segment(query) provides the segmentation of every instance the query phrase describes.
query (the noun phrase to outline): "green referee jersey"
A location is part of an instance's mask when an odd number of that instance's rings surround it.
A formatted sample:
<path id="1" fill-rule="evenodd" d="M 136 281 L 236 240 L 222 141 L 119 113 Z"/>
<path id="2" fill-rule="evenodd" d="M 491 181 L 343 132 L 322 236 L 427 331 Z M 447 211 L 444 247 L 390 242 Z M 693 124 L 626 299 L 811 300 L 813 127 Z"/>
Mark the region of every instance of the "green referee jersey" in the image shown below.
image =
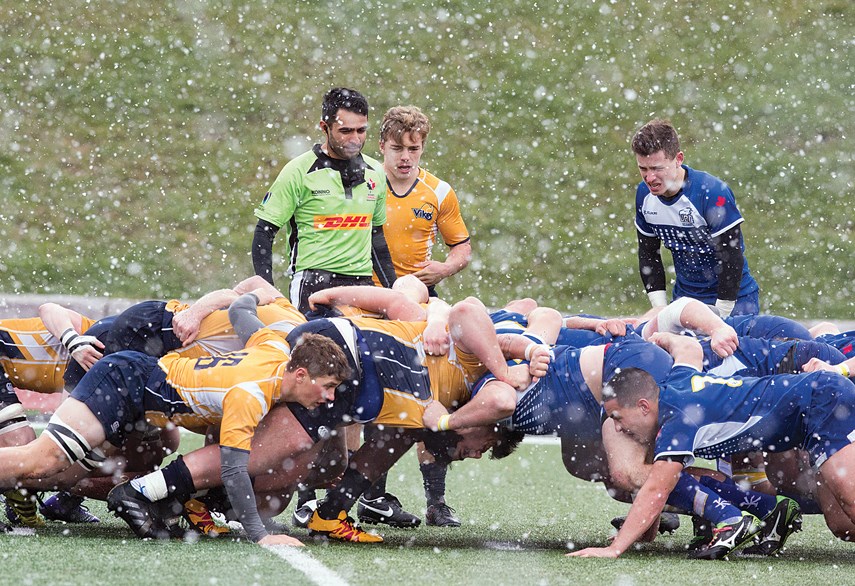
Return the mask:
<path id="1" fill-rule="evenodd" d="M 386 221 L 386 181 L 382 164 L 372 158 L 362 155 L 364 163 L 364 180 L 345 189 L 340 171 L 324 165 L 343 162 L 328 159 L 316 145 L 314 149 L 290 161 L 284 167 L 255 212 L 256 217 L 286 230 L 290 240 L 292 228 L 296 230 L 297 241 L 291 253 L 295 271 L 318 269 L 351 276 L 372 276 L 372 226 L 382 226 Z"/>

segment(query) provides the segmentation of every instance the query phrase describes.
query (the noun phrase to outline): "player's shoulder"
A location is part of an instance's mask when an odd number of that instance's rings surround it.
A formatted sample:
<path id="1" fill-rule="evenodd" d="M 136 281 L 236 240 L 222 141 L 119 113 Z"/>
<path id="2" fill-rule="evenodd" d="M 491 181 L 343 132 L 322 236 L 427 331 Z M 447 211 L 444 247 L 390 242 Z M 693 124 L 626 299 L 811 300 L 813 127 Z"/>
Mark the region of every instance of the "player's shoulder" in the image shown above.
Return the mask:
<path id="1" fill-rule="evenodd" d="M 729 186 L 721 179 L 707 172 L 694 169 L 685 165 L 684 167 L 687 171 L 687 182 L 688 186 L 693 187 L 690 191 L 694 191 L 700 194 L 707 195 L 717 195 L 730 191 Z"/>
<path id="2" fill-rule="evenodd" d="M 454 195 L 454 191 L 450 184 L 423 168 L 420 168 L 418 179 L 420 185 L 426 187 L 436 195 L 437 199 L 441 202 L 449 195 Z"/>

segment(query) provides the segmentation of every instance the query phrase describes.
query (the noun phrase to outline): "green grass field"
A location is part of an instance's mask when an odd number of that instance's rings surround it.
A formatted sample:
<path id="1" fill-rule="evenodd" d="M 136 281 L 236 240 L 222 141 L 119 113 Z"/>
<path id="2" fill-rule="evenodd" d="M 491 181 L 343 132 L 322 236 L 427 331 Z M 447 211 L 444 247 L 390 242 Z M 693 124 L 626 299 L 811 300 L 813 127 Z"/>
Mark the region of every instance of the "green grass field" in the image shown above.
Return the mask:
<path id="1" fill-rule="evenodd" d="M 502 461 L 465 461 L 454 465 L 448 476 L 448 498 L 464 522 L 460 529 L 424 527 L 414 530 L 383 529 L 385 544 L 369 545 L 307 542 L 306 553 L 348 584 L 397 584 L 422 585 L 478 583 L 519 586 L 574 584 L 657 585 L 664 583 L 726 585 L 737 583 L 792 584 L 852 584 L 855 574 L 855 546 L 836 541 L 818 516 L 805 517 L 805 530 L 793 536 L 782 558 L 704 562 L 685 559 L 683 548 L 692 534 L 688 520 L 678 531 L 613 561 L 564 558 L 567 548 L 604 544 L 610 532 L 609 519 L 626 511 L 626 506 L 610 499 L 600 485 L 581 482 L 563 471 L 558 445 L 523 444 L 517 453 Z M 91 510 L 103 518 L 100 525 L 86 527 L 51 523 L 36 536 L 0 536 L 3 584 L 144 585 L 166 583 L 178 585 L 247 584 L 311 584 L 313 580 L 277 556 L 253 544 L 222 539 L 194 543 L 141 541 L 120 521 L 112 517 L 101 503 L 92 503 Z M 411 510 L 417 511 L 424 503 L 416 457 L 409 453 L 390 473 L 389 486 Z M 305 536 L 305 530 L 295 529 L 295 536 Z M 290 519 L 290 510 L 279 519 Z"/>
<path id="2" fill-rule="evenodd" d="M 377 122 L 386 108 L 399 103 L 416 103 L 432 116 L 434 128 L 423 164 L 457 189 L 473 238 L 475 257 L 470 268 L 441 287 L 450 300 L 474 293 L 493 306 L 526 294 L 559 308 L 612 315 L 636 313 L 648 307 L 636 269 L 632 195 L 638 179 L 628 142 L 635 128 L 655 115 L 670 116 L 681 132 L 688 163 L 722 177 L 733 186 L 745 222 L 747 257 L 761 286 L 763 310 L 799 318 L 850 317 L 853 313 L 852 218 L 855 120 L 854 5 L 850 0 L 569 1 L 413 2 L 398 0 L 353 3 L 210 0 L 22 2 L 0 2 L 0 218 L 7 230 L 0 261 L 0 288 L 5 293 L 108 295 L 135 298 L 192 297 L 249 276 L 253 210 L 284 163 L 318 139 L 320 94 L 335 84 L 360 88 L 370 99 L 374 124 L 366 152 L 376 156 Z M 279 242 L 282 266 L 288 253 Z"/>

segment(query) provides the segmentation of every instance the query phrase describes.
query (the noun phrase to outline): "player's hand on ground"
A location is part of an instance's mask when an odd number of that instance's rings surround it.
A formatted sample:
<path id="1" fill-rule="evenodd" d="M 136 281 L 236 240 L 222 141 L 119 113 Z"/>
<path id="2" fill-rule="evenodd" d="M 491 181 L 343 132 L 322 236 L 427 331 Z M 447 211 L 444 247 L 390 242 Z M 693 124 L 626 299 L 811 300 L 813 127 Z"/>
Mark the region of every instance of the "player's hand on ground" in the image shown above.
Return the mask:
<path id="1" fill-rule="evenodd" d="M 297 539 L 287 535 L 268 535 L 258 541 L 258 544 L 267 546 L 272 545 L 282 545 L 298 547 L 302 547 L 305 545 Z"/>
<path id="2" fill-rule="evenodd" d="M 802 372 L 811 372 L 822 371 L 839 372 L 837 367 L 826 362 L 818 358 L 814 357 L 809 360 L 802 368 Z"/>
<path id="3" fill-rule="evenodd" d="M 448 414 L 447 410 L 439 401 L 433 400 L 426 407 L 423 414 L 423 427 L 432 431 L 438 431 L 438 424 L 441 417 Z"/>
<path id="4" fill-rule="evenodd" d="M 601 335 L 610 334 L 616 336 L 626 336 L 626 322 L 621 319 L 612 318 L 603 321 L 595 327 L 595 332 Z"/>
<path id="5" fill-rule="evenodd" d="M 199 332 L 201 325 L 202 317 L 191 308 L 177 313 L 173 316 L 172 323 L 174 335 L 181 341 L 183 346 L 186 346 L 195 340 Z"/>
<path id="6" fill-rule="evenodd" d="M 449 275 L 448 274 L 445 264 L 437 261 L 423 261 L 415 264 L 421 269 L 412 274 L 427 286 L 431 286 L 436 284 Z"/>
<path id="7" fill-rule="evenodd" d="M 104 344 L 94 336 L 80 335 L 74 341 L 74 345 L 71 354 L 72 358 L 76 361 L 87 371 L 99 360 L 103 357 L 102 351 L 104 348 Z"/>
<path id="8" fill-rule="evenodd" d="M 450 337 L 444 323 L 428 323 L 423 334 L 423 343 L 425 351 L 428 355 L 443 356 L 447 354 L 450 346 Z"/>
<path id="9" fill-rule="evenodd" d="M 726 325 L 712 331 L 710 337 L 710 344 L 713 351 L 720 357 L 725 358 L 732 355 L 738 347 L 738 337 L 736 331 L 730 326 Z"/>
<path id="10" fill-rule="evenodd" d="M 619 557 L 619 552 L 611 548 L 587 548 L 579 551 L 564 554 L 568 557 L 583 557 L 606 558 L 615 558 Z"/>

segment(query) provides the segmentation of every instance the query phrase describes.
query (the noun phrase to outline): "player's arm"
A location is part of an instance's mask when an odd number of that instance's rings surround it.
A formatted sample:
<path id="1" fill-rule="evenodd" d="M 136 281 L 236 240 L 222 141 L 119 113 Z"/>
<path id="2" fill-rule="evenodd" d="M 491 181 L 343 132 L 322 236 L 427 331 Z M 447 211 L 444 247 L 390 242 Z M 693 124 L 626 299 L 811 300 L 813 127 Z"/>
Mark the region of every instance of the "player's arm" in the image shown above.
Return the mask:
<path id="1" fill-rule="evenodd" d="M 528 347 L 533 348 L 524 357 L 531 361 L 523 373 L 519 367 L 509 367 L 498 341 L 494 326 L 486 312 L 477 304 L 465 300 L 454 304 L 449 319 L 449 329 L 453 341 L 462 351 L 476 356 L 484 366 L 488 370 L 498 379 L 509 384 L 513 387 L 522 390 L 531 383 L 531 376 L 543 376 L 549 361 L 549 353 L 540 345 L 527 340 Z"/>
<path id="2" fill-rule="evenodd" d="M 729 316 L 733 309 L 737 300 L 741 282 L 744 263 L 744 256 L 741 245 L 742 239 L 740 224 L 737 225 L 712 239 L 719 267 L 717 298 L 715 305 L 723 318 Z"/>
<path id="3" fill-rule="evenodd" d="M 450 336 L 448 330 L 448 326 L 451 307 L 448 303 L 437 298 L 432 298 L 428 303 L 426 320 L 427 324 L 422 336 L 425 352 L 429 355 L 433 355 L 442 356 L 447 354 L 450 346 Z"/>
<path id="4" fill-rule="evenodd" d="M 622 336 L 626 335 L 627 320 L 619 318 L 600 319 L 582 316 L 570 316 L 563 319 L 563 326 L 570 329 L 576 329 L 592 331 L 604 335 L 607 333 L 618 336 Z"/>
<path id="5" fill-rule="evenodd" d="M 251 250 L 252 261 L 254 270 L 257 275 L 262 277 L 272 285 L 274 284 L 272 269 L 273 245 L 276 235 L 280 228 L 265 220 L 259 219 L 255 227 Z"/>
<path id="6" fill-rule="evenodd" d="M 372 264 L 374 272 L 377 276 L 381 284 L 385 288 L 391 288 L 396 278 L 396 274 L 387 242 L 383 230 L 383 225 L 372 226 Z"/>
<path id="7" fill-rule="evenodd" d="M 222 289 L 208 293 L 182 311 L 175 314 L 172 320 L 173 332 L 182 342 L 183 346 L 187 346 L 195 339 L 199 332 L 202 320 L 215 311 L 229 306 L 238 296 L 233 289 Z"/>
<path id="8" fill-rule="evenodd" d="M 472 399 L 451 414 L 447 410 L 439 401 L 434 400 L 427 406 L 423 415 L 423 423 L 425 428 L 435 431 L 456 430 L 472 427 L 491 425 L 512 415 L 516 407 L 516 392 L 514 388 L 506 383 L 494 379 L 487 382 Z"/>
<path id="9" fill-rule="evenodd" d="M 602 557 L 615 558 L 619 556 L 641 538 L 658 519 L 665 506 L 668 497 L 676 485 L 683 467 L 681 462 L 658 460 L 651 466 L 650 475 L 636 496 L 624 523 L 611 545 L 604 548 L 588 548 L 566 555 L 577 557 Z"/>
<path id="10" fill-rule="evenodd" d="M 679 333 L 684 328 L 710 336 L 711 346 L 714 352 L 723 358 L 732 355 L 738 346 L 738 337 L 734 329 L 723 321 L 709 306 L 699 301 L 687 297 L 683 297 L 676 300 L 661 310 L 656 318 L 647 322 L 642 331 L 642 337 L 649 339 L 655 332 L 664 332 Z"/>
<path id="11" fill-rule="evenodd" d="M 242 295 L 232 302 L 228 311 L 229 319 L 236 333 L 244 345 L 255 332 L 264 327 L 263 322 L 257 317 L 257 306 L 261 304 L 259 297 L 262 291 L 253 292 Z"/>
<path id="12" fill-rule="evenodd" d="M 660 250 L 661 242 L 659 238 L 643 234 L 637 231 L 639 272 L 647 294 L 653 307 L 667 305 L 665 272 Z"/>
<path id="13" fill-rule="evenodd" d="M 259 289 L 263 289 L 264 290 L 275 299 L 287 297 L 282 292 L 265 279 L 259 275 L 255 275 L 243 280 L 236 285 L 233 290 L 238 296 Z"/>
<path id="14" fill-rule="evenodd" d="M 703 368 L 703 350 L 700 344 L 694 337 L 686 336 L 663 332 L 658 332 L 651 336 L 649 341 L 658 345 L 671 354 L 675 364 L 682 364 L 692 367 L 701 372 Z"/>
<path id="15" fill-rule="evenodd" d="M 460 271 L 467 266 L 471 260 L 472 251 L 471 246 L 471 242 L 468 240 L 451 248 L 445 261 L 428 260 L 415 263 L 419 270 L 412 274 L 428 286 L 432 286 Z"/>
<path id="16" fill-rule="evenodd" d="M 102 357 L 103 343 L 94 336 L 82 335 L 83 316 L 77 312 L 54 303 L 44 303 L 39 308 L 38 313 L 47 330 L 65 346 L 72 358 L 80 364 L 87 371 Z"/>
<path id="17" fill-rule="evenodd" d="M 359 286 L 345 286 L 341 287 L 334 287 L 313 293 L 309 298 L 309 305 L 314 310 L 318 305 L 339 306 L 349 305 L 357 307 L 365 311 L 382 314 L 389 319 L 405 321 L 423 321 L 426 317 L 425 310 L 418 304 L 410 300 L 402 293 L 393 289 Z"/>
<path id="18" fill-rule="evenodd" d="M 802 372 L 826 371 L 838 373 L 847 378 L 855 376 L 855 357 L 850 358 L 838 364 L 833 365 L 818 358 L 814 357 L 809 360 L 802 368 Z"/>

